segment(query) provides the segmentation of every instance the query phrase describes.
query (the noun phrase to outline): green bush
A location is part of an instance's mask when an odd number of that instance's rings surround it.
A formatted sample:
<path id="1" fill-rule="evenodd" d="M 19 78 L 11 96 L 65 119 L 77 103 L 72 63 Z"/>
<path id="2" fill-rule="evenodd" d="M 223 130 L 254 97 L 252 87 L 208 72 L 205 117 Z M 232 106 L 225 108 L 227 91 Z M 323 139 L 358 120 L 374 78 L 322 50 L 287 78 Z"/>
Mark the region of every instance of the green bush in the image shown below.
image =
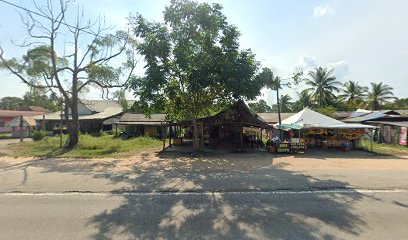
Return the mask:
<path id="1" fill-rule="evenodd" d="M 32 135 L 32 139 L 35 141 L 37 141 L 41 140 L 46 136 L 46 132 L 41 130 L 37 131 L 33 131 Z"/>

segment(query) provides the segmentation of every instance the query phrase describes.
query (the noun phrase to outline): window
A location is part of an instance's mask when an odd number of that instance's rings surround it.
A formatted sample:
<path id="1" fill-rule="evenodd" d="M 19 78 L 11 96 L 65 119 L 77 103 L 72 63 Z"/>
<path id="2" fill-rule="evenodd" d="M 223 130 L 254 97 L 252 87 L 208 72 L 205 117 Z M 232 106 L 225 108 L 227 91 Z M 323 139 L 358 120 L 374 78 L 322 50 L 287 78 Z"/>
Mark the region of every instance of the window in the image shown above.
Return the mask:
<path id="1" fill-rule="evenodd" d="M 0 121 L 0 127 L 4 127 L 5 125 L 6 124 L 2 121 Z"/>

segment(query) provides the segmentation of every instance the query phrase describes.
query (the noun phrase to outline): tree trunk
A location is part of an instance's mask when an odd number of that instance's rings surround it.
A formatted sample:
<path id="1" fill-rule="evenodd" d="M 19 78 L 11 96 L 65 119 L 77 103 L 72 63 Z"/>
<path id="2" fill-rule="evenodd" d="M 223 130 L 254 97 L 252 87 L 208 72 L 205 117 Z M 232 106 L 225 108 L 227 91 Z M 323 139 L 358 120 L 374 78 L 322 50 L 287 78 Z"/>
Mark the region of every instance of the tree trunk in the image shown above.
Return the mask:
<path id="1" fill-rule="evenodd" d="M 200 148 L 198 135 L 198 131 L 197 120 L 195 119 L 193 119 L 193 147 L 194 151 L 198 151 Z"/>
<path id="2" fill-rule="evenodd" d="M 71 119 L 68 123 L 68 133 L 69 137 L 66 144 L 66 148 L 71 148 L 75 147 L 78 143 L 79 139 L 79 122 L 78 101 L 78 91 L 74 90 L 77 89 L 77 82 L 74 78 L 72 90 L 73 89 L 72 97 L 70 103 L 71 115 Z"/>
<path id="3" fill-rule="evenodd" d="M 79 139 L 79 121 L 78 108 L 78 104 L 73 102 L 70 107 L 71 109 L 71 118 L 68 122 L 68 124 L 67 128 L 69 137 L 68 136 L 67 142 L 65 146 L 67 148 L 71 148 L 75 147 L 78 143 Z"/>

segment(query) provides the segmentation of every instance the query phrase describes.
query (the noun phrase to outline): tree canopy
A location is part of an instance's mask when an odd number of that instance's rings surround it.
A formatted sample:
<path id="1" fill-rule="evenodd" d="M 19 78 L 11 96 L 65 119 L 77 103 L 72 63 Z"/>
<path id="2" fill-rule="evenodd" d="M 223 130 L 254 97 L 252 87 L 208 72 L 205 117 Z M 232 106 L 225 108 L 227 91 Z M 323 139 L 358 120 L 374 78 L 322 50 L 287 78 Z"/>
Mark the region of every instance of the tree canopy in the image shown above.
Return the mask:
<path id="1" fill-rule="evenodd" d="M 316 102 L 319 107 L 324 107 L 332 103 L 332 101 L 336 98 L 335 93 L 339 91 L 339 88 L 340 82 L 336 81 L 336 77 L 333 74 L 333 69 L 328 70 L 330 69 L 319 67 L 314 70 L 308 73 L 309 77 L 306 81 L 306 85 L 310 88 L 305 89 L 310 95 L 312 99 Z"/>
<path id="2" fill-rule="evenodd" d="M 271 107 L 267 105 L 266 101 L 262 99 L 261 98 L 258 102 L 248 103 L 248 107 L 255 113 L 263 113 L 272 112 L 272 108 Z"/>
<path id="3" fill-rule="evenodd" d="M 199 3 L 187 0 L 173 0 L 164 12 L 164 23 L 150 22 L 138 14 L 130 19 L 134 35 L 140 39 L 139 53 L 144 56 L 146 64 L 146 77 L 133 81 L 131 85 L 144 108 L 148 112 L 164 110 L 168 115 L 175 119 L 196 119 L 207 114 L 215 106 L 229 102 L 235 99 L 255 99 L 263 86 L 262 79 L 255 77 L 260 64 L 255 60 L 255 56 L 249 49 L 239 50 L 239 44 L 238 39 L 240 34 L 235 26 L 228 24 L 224 15 L 220 4 Z"/>
<path id="4" fill-rule="evenodd" d="M 132 81 L 131 86 L 135 93 L 140 99 L 140 103 L 147 113 L 164 110 L 168 116 L 174 119 L 190 119 L 194 120 L 206 115 L 214 108 L 237 99 L 246 99 L 253 100 L 258 96 L 264 84 L 263 80 L 256 76 L 259 69 L 259 65 L 250 49 L 239 50 L 239 39 L 240 34 L 236 27 L 229 24 L 222 12 L 222 6 L 218 4 L 199 3 L 194 1 L 184 0 L 174 0 L 164 9 L 164 23 L 147 21 L 142 15 L 138 14 L 130 19 L 133 32 L 139 41 L 138 50 L 146 62 L 145 71 L 145 77 Z"/>
<path id="5" fill-rule="evenodd" d="M 60 0 L 57 5 L 48 0 L 44 7 L 36 2 L 34 9 L 26 9 L 21 18 L 29 37 L 21 46 L 27 51 L 25 55 L 19 58 L 5 59 L 4 50 L 0 48 L 1 67 L 16 76 L 31 88 L 41 89 L 51 92 L 53 96 L 62 96 L 67 111 L 70 110 L 71 118 L 66 114 L 69 136 L 66 147 L 74 147 L 78 142 L 79 121 L 78 110 L 79 95 L 90 87 L 97 87 L 103 90 L 102 96 L 106 97 L 114 87 L 121 87 L 131 78 L 136 63 L 134 53 L 134 46 L 136 42 L 131 39 L 127 33 L 122 31 L 113 32 L 111 27 L 105 27 L 101 18 L 94 21 L 84 19 L 84 13 L 78 9 L 75 20 L 71 22 L 67 15 L 71 0 Z M 119 60 L 117 64 L 112 63 L 113 59 Z M 65 47 L 73 50 L 66 52 Z M 58 47 L 64 45 L 64 50 Z M 32 14 L 40 11 L 41 14 Z M 119 55 L 124 57 L 119 59 Z"/>

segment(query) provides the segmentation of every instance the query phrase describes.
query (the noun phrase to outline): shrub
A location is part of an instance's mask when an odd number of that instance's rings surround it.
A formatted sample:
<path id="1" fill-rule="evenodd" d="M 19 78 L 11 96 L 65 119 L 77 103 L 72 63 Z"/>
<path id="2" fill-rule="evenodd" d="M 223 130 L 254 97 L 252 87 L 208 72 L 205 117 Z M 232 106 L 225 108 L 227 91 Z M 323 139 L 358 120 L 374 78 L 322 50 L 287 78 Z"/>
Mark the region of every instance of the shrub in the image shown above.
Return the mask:
<path id="1" fill-rule="evenodd" d="M 46 136 L 46 132 L 41 130 L 37 131 L 33 131 L 32 135 L 32 139 L 35 141 L 37 141 L 41 140 Z"/>

